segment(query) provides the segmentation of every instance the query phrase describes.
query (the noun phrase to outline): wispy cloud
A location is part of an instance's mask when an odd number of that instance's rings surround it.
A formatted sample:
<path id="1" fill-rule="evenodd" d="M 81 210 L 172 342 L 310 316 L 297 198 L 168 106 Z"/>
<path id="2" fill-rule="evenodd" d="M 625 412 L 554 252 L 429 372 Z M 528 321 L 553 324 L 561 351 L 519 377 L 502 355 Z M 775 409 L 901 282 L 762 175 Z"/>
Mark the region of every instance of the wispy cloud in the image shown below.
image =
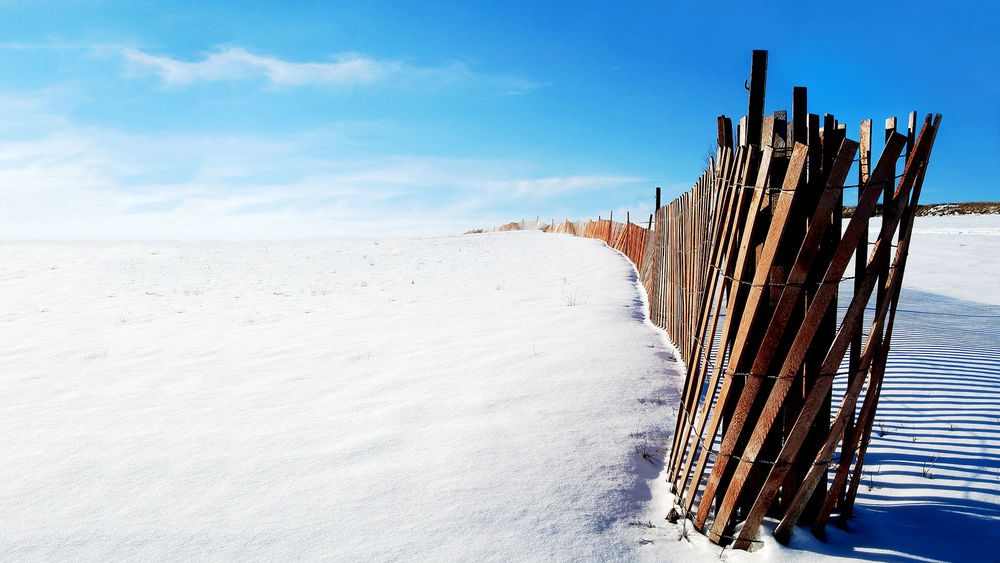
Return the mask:
<path id="1" fill-rule="evenodd" d="M 121 53 L 135 72 L 153 72 L 167 85 L 184 86 L 199 83 L 224 81 L 231 82 L 262 79 L 274 87 L 318 86 L 323 87 L 359 87 L 382 84 L 439 88 L 444 85 L 491 89 L 500 94 L 522 94 L 542 86 L 533 80 L 511 75 L 493 75 L 476 72 L 463 63 L 455 62 L 439 67 L 417 66 L 398 61 L 380 60 L 358 53 L 345 53 L 334 55 L 328 62 L 297 62 L 252 53 L 240 47 L 228 46 L 209 53 L 199 61 L 184 61 L 167 56 L 155 55 L 133 48 L 122 49 Z"/>
<path id="2" fill-rule="evenodd" d="M 538 163 L 499 159 L 449 158 L 414 155 L 366 155 L 355 149 L 353 138 L 366 125 L 357 121 L 296 134 L 220 135 L 197 134 L 169 135 L 127 133 L 113 129 L 81 126 L 41 102 L 21 103 L 9 97 L 10 106 L 20 109 L 22 120 L 34 122 L 38 128 L 34 135 L 0 140 L 0 239 L 194 239 L 309 238 L 457 233 L 475 227 L 487 227 L 540 213 L 586 217 L 601 190 L 629 190 L 636 178 L 573 168 L 561 174 L 539 168 Z M 384 124 L 369 124 L 378 131 Z"/>
<path id="3" fill-rule="evenodd" d="M 563 176 L 499 181 L 494 180 L 489 182 L 490 187 L 509 193 L 516 197 L 529 197 L 537 199 L 542 199 L 566 193 L 589 191 L 642 181 L 642 178 L 625 176 L 590 175 L 561 177 Z"/>

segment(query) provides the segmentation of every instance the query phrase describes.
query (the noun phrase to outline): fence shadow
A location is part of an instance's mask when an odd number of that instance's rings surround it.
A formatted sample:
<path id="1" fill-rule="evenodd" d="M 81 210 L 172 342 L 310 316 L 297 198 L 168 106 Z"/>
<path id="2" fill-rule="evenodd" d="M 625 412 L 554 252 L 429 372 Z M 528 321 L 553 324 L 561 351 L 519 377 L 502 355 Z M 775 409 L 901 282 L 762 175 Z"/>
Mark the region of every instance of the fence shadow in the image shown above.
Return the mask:
<path id="1" fill-rule="evenodd" d="M 986 561 L 998 559 L 994 546 L 1000 539 L 1000 307 L 957 300 L 911 290 L 902 291 L 897 318 L 898 331 L 894 335 L 862 485 L 858 493 L 856 519 L 847 525 L 857 533 L 842 538 L 854 555 L 870 558 L 880 554 L 894 554 L 887 559 L 899 560 L 901 549 L 914 556 L 947 561 L 959 560 L 978 552 Z M 831 535 L 830 540 L 838 543 L 839 535 Z M 900 546 L 900 537 L 911 543 Z"/>

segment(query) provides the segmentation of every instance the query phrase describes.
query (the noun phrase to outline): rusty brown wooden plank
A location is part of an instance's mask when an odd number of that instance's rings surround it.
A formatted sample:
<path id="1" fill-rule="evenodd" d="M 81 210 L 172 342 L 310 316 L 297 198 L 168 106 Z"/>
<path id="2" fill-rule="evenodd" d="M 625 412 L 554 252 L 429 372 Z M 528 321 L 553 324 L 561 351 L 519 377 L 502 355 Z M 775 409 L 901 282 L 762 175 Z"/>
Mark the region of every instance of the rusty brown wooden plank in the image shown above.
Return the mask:
<path id="1" fill-rule="evenodd" d="M 761 134 L 759 144 L 760 147 L 771 147 L 774 139 L 775 121 L 775 116 L 772 114 L 763 116 L 761 130 Z"/>
<path id="2" fill-rule="evenodd" d="M 725 324 L 730 329 L 723 332 L 727 342 L 731 330 L 736 327 L 732 356 L 734 358 L 742 354 L 750 327 L 755 320 L 762 295 L 761 289 L 768 273 L 784 231 L 786 219 L 794 201 L 796 189 L 802 177 L 808 146 L 797 144 L 793 150 L 792 160 L 785 178 L 781 194 L 768 231 L 763 255 L 758 261 L 757 268 L 742 318 L 737 321 L 727 313 Z M 714 440 L 721 421 L 721 413 L 716 409 L 709 424 L 707 433 L 703 433 L 704 427 L 704 417 L 700 420 L 698 434 L 703 435 L 706 446 L 700 456 L 691 483 L 700 482 L 708 456 L 708 448 Z M 725 354 L 724 346 L 720 346 L 717 352 L 712 381 L 717 382 L 721 371 Z M 723 385 L 717 404 L 724 404 L 727 398 L 731 378 L 727 377 Z M 685 511 L 690 510 L 697 487 L 691 487 L 685 500 Z M 699 528 L 704 525 L 705 517 L 700 512 L 694 523 Z M 729 299 L 731 307 L 736 307 L 736 299 Z M 714 388 L 710 387 L 709 396 L 714 395 Z"/>
<path id="3" fill-rule="evenodd" d="M 723 258 L 731 258 L 735 246 L 738 242 L 737 233 L 737 225 L 741 224 L 746 214 L 751 193 L 740 186 L 731 186 L 725 185 L 720 187 L 729 192 L 728 197 L 719 198 L 727 204 L 719 216 L 723 220 L 717 221 L 711 262 L 718 271 L 724 271 Z M 720 294 L 717 300 L 717 292 L 722 286 L 725 279 L 721 276 L 713 276 L 713 282 L 708 287 L 708 294 L 701 304 L 701 309 L 694 339 L 692 343 L 692 358 L 689 365 L 685 391 L 693 397 L 698 397 L 707 371 L 707 362 L 702 362 L 703 353 L 708 352 L 702 348 L 706 343 L 710 346 L 714 336 L 714 324 L 712 330 L 712 335 L 706 338 L 707 325 L 710 318 L 717 319 L 722 300 Z M 685 445 L 690 429 L 686 412 L 679 415 L 676 436 L 682 435 Z M 679 464 L 671 465 L 668 481 L 674 481 Z M 745 165 L 736 179 L 741 180 L 751 165 Z M 754 159 L 754 151 L 745 151 L 747 161 Z M 715 303 L 715 314 L 710 312 Z M 696 406 L 695 404 L 686 402 L 685 404 Z"/>
<path id="4" fill-rule="evenodd" d="M 647 294 L 650 321 L 655 324 L 656 293 L 655 292 L 657 272 L 656 267 L 657 262 L 656 257 L 657 242 L 660 225 L 651 221 L 651 231 L 650 236 L 647 242 L 648 253 L 644 267 L 646 271 L 644 278 L 644 284 Z"/>
<path id="5" fill-rule="evenodd" d="M 733 175 L 737 169 L 736 162 L 741 156 L 743 151 L 741 147 L 734 156 L 733 151 L 726 149 L 719 149 L 721 174 L 715 176 L 713 185 L 716 192 L 722 193 L 727 191 Z M 684 404 L 691 404 L 688 413 L 681 413 L 685 417 L 684 421 L 678 420 L 679 433 L 675 435 L 675 443 L 672 453 L 677 453 L 672 458 L 673 464 L 670 473 L 672 480 L 686 448 L 680 449 L 677 444 L 686 445 L 690 424 L 685 416 L 692 411 L 697 402 Z M 684 385 L 691 386 L 696 379 L 690 376 L 690 371 Z M 718 197 L 716 204 L 722 205 L 728 198 Z M 724 225 L 720 221 L 719 226 Z M 689 362 L 688 367 L 692 367 Z"/>
<path id="6" fill-rule="evenodd" d="M 738 468 L 727 496 L 739 496 L 742 482 L 738 477 L 742 474 L 742 480 L 756 458 L 760 442 L 767 433 L 790 385 L 781 379 L 796 372 L 813 337 L 833 293 L 828 282 L 839 280 L 854 251 L 860 232 L 860 219 L 867 220 L 867 214 L 855 214 L 824 277 L 824 281 L 807 313 L 806 318 L 783 365 L 750 443 Z M 797 421 L 755 502 L 744 524 L 737 546 L 747 547 L 757 529 L 783 478 L 789 463 L 793 461 L 830 384 L 830 378 L 822 378 L 815 382 L 807 397 Z M 823 363 L 823 373 L 835 373 L 857 325 L 862 321 L 864 309 L 876 280 L 867 279 L 861 292 L 854 296 L 835 339 Z M 893 198 L 894 216 L 883 220 L 882 230 L 869 259 L 869 265 L 876 264 L 888 253 L 888 247 L 899 220 L 899 214 L 914 183 L 916 169 L 909 174 L 905 172 Z M 918 155 L 926 151 L 928 138 L 922 133 L 915 150 Z"/>
<path id="7" fill-rule="evenodd" d="M 718 133 L 717 142 L 720 147 L 734 150 L 732 120 L 724 115 L 719 116 L 717 121 L 718 127 Z"/>
<path id="8" fill-rule="evenodd" d="M 671 451 L 671 461 L 668 473 L 668 481 L 673 481 L 687 448 L 688 433 L 690 422 L 689 413 L 693 412 L 698 402 L 691 397 L 696 397 L 694 389 L 698 388 L 696 382 L 698 373 L 701 350 L 696 348 L 692 353 L 697 354 L 697 358 L 687 363 L 687 375 L 685 380 L 682 405 L 684 409 L 679 413 L 674 436 L 674 441 Z M 720 148 L 719 153 L 723 174 L 714 178 L 713 183 L 713 191 L 724 192 L 728 190 L 728 180 L 726 172 L 732 161 L 732 151 L 727 148 Z M 720 197 L 716 203 L 721 206 L 728 202 L 728 198 Z M 722 209 L 718 207 L 717 212 L 722 217 Z M 723 225 L 720 220 L 718 226 Z"/>
<path id="9" fill-rule="evenodd" d="M 871 172 L 871 131 L 872 121 L 868 119 L 861 122 L 860 127 L 860 140 L 859 157 L 858 192 L 857 196 L 859 202 L 862 196 L 862 192 L 870 178 Z M 856 249 L 855 257 L 854 290 L 859 288 L 864 274 L 865 258 L 868 248 L 868 225 L 866 224 L 863 230 Z M 849 360 L 849 370 L 852 374 L 858 370 L 863 342 L 863 334 L 860 328 L 856 332 L 851 344 Z"/>
<path id="10" fill-rule="evenodd" d="M 652 268 L 651 270 L 654 241 L 656 237 L 652 236 L 653 231 L 653 214 L 650 214 L 649 225 L 645 242 L 645 247 L 643 253 L 642 268 L 640 274 L 640 279 L 647 293 L 647 298 L 651 298 L 651 284 Z M 652 320 L 652 306 L 650 302 L 650 317 Z"/>
<path id="11" fill-rule="evenodd" d="M 880 279 L 877 294 L 877 300 L 881 302 L 884 292 L 885 283 L 889 272 L 890 258 L 887 254 L 880 264 Z M 883 189 L 883 206 L 882 211 L 883 223 L 892 211 L 889 204 L 894 194 L 895 183 L 891 184 L 885 185 Z M 897 117 L 890 117 L 885 119 L 885 138 L 888 142 L 889 137 L 897 132 Z M 895 167 L 892 174 L 895 176 Z"/>
<path id="12" fill-rule="evenodd" d="M 753 191 L 759 198 L 753 205 L 753 212 L 752 224 L 741 233 L 741 246 L 749 253 L 755 253 L 753 243 L 762 234 L 756 227 L 763 217 L 770 220 L 770 211 L 762 212 L 763 205 L 769 198 L 764 190 L 774 182 L 781 183 L 781 176 L 776 180 L 772 179 L 771 172 L 775 159 L 769 158 L 765 164 L 767 168 L 749 172 L 745 177 L 750 178 L 755 172 L 757 176 Z M 742 265 L 738 256 L 736 260 L 729 260 L 726 270 L 727 281 L 734 280 L 727 285 L 732 293 L 734 287 L 736 293 L 729 296 L 726 314 L 728 318 L 739 319 L 743 313 L 742 304 L 747 293 L 747 279 L 753 276 L 751 269 L 753 261 L 744 259 L 749 254 L 744 254 Z M 726 430 L 734 405 L 730 403 L 721 402 L 716 404 L 716 414 L 722 422 L 722 433 Z M 720 345 L 724 347 L 730 344 L 734 336 L 732 332 L 732 328 L 739 325 L 730 325 L 730 332 L 726 333 Z M 734 392 L 729 388 L 733 381 L 725 381 L 723 389 L 727 397 L 732 396 Z M 719 380 L 717 379 L 711 387 L 711 392 L 714 396 Z M 773 156 L 774 149 L 770 147 L 769 156 Z M 700 468 L 698 482 L 704 469 Z M 721 377 L 722 373 L 720 370 L 715 372 Z"/>
<path id="13" fill-rule="evenodd" d="M 822 447 L 829 429 L 832 400 L 832 392 L 828 392 L 821 407 L 816 416 L 806 440 L 800 449 L 798 461 L 802 463 L 808 463 Z M 822 172 L 823 179 L 828 175 L 837 150 L 844 138 L 846 130 L 839 127 L 833 115 L 824 113 Z M 821 263 L 828 263 L 839 243 L 842 225 L 843 192 L 839 190 L 835 192 L 837 199 L 832 210 L 832 223 L 823 238 L 817 260 Z M 830 304 L 814 338 L 820 342 L 829 342 L 833 340 L 837 330 L 837 304 L 840 284 L 836 284 Z M 813 347 L 815 351 L 808 352 L 803 368 L 803 395 L 811 385 L 816 376 L 821 376 L 821 368 L 824 357 L 824 350 Z M 810 519 L 821 507 L 825 496 L 826 481 L 820 484 L 804 512 Z M 814 286 L 806 285 L 807 305 L 811 302 Z M 804 475 L 800 465 L 796 465 L 796 482 L 800 482 Z"/>
<path id="14" fill-rule="evenodd" d="M 800 143 L 806 144 L 807 140 L 808 113 L 807 112 L 807 89 L 804 87 L 793 87 L 793 93 L 792 116 L 787 144 Z"/>
<path id="15" fill-rule="evenodd" d="M 748 261 L 749 239 L 754 231 L 761 204 L 766 198 L 762 189 L 755 189 L 742 231 L 734 234 L 733 242 L 739 249 L 737 256 L 735 261 L 728 259 L 724 272 L 738 280 L 742 279 Z M 759 168 L 756 187 L 762 188 L 767 178 L 772 161 L 771 151 L 767 151 L 763 163 Z M 713 313 L 711 327 L 706 342 L 714 343 L 722 302 L 721 294 Z M 744 286 L 737 283 L 736 290 L 730 289 L 730 295 L 728 299 L 729 309 L 726 320 L 733 319 L 732 309 L 737 298 L 732 294 Z M 715 370 L 709 385 L 709 391 L 705 394 L 709 399 L 714 396 L 717 387 L 719 370 Z M 707 409 L 711 408 L 711 404 L 707 402 L 703 405 L 697 432 L 700 436 L 707 418 Z M 693 448 L 683 472 L 685 480 L 690 470 L 697 448 Z M 716 354 L 722 352 L 730 339 L 731 328 L 723 337 Z M 722 293 L 724 294 L 731 284 L 730 280 L 723 275 L 722 282 Z M 702 369 L 707 371 L 709 364 L 706 362 Z M 691 482 L 697 487 L 697 479 Z M 704 378 L 705 372 L 699 375 Z M 677 492 L 682 494 L 683 490 Z"/>
<path id="16" fill-rule="evenodd" d="M 697 405 L 697 392 L 692 390 L 698 386 L 695 384 L 697 371 L 693 371 L 693 362 L 687 361 L 688 372 L 685 381 L 685 398 L 690 394 L 696 399 L 685 399 L 686 412 L 678 414 L 684 419 L 678 419 L 674 443 L 668 480 L 673 482 L 684 456 L 687 451 L 687 446 L 691 422 L 690 415 L 695 412 Z M 720 151 L 722 173 L 717 179 L 716 190 L 724 193 L 728 193 L 731 175 L 736 170 L 735 163 L 742 153 L 742 149 L 738 150 L 736 154 L 726 148 Z M 721 196 L 716 203 L 721 205 L 730 199 Z"/>
<path id="17" fill-rule="evenodd" d="M 673 219 L 674 205 L 669 205 L 662 207 L 665 218 L 662 243 L 660 249 L 662 264 L 662 270 L 659 282 L 660 287 L 658 291 L 660 295 L 659 304 L 659 321 L 664 328 L 667 329 L 666 316 L 667 304 L 669 297 L 669 287 L 671 270 L 670 257 L 668 253 L 668 243 L 672 245 L 670 238 L 670 234 L 673 228 L 674 223 Z"/>
<path id="18" fill-rule="evenodd" d="M 826 469 L 853 413 L 865 379 L 860 373 L 852 373 L 849 385 L 823 448 L 816 457 L 813 465 L 802 484 L 788 511 L 773 533 L 780 542 L 787 544 L 793 526 L 797 523 L 809 496 L 826 475 Z M 901 284 L 903 278 L 914 218 L 902 213 L 899 228 L 899 241 L 888 282 L 886 303 L 881 306 L 874 325 L 869 334 L 869 344 L 863 354 L 861 369 L 866 371 L 877 354 L 883 373 L 888 353 Z M 930 131 L 930 138 L 923 162 L 915 164 L 908 161 L 904 174 L 911 170 L 916 175 L 923 175 L 936 132 L 935 128 Z M 923 178 L 915 178 L 909 203 L 904 207 L 910 211 L 916 207 Z M 884 336 L 878 323 L 888 313 Z M 836 493 L 835 487 L 830 493 Z"/>
<path id="19" fill-rule="evenodd" d="M 612 248 L 620 251 L 624 253 L 626 239 L 625 238 L 627 230 L 624 223 L 612 223 Z"/>
<path id="20" fill-rule="evenodd" d="M 770 320 L 749 373 L 760 376 L 766 374 L 790 316 L 819 247 L 819 243 L 830 222 L 830 213 L 836 201 L 836 194 L 850 169 L 857 143 L 846 139 L 837 158 L 836 175 L 832 175 L 827 187 L 832 189 L 824 190 L 820 205 L 816 210 L 791 272 Z M 732 455 L 758 392 L 763 382 L 763 377 L 748 377 L 720 447 L 720 453 L 709 477 L 698 513 L 707 515 L 712 498 Z M 731 374 L 735 370 L 736 346 L 727 371 Z M 720 510 L 715 521 L 729 516 Z"/>
<path id="21" fill-rule="evenodd" d="M 908 160 L 913 155 L 914 142 L 914 136 L 916 132 L 917 111 L 912 111 L 908 116 L 907 139 L 907 143 L 906 156 Z M 903 212 L 904 216 L 901 220 L 903 224 L 906 224 L 907 220 L 906 214 L 911 210 L 908 205 L 907 207 Z"/>
<path id="22" fill-rule="evenodd" d="M 866 423 L 872 415 L 877 403 L 877 394 L 881 377 L 877 370 L 878 361 L 874 361 L 869 369 L 869 383 L 862 408 L 857 417 L 857 423 L 853 428 L 849 427 L 844 431 L 847 437 L 841 448 L 841 458 L 833 482 L 822 507 L 815 520 L 812 527 L 813 534 L 822 539 L 825 526 L 834 508 L 842 497 L 854 456 L 858 451 L 859 441 Z M 855 374 L 860 374 L 861 358 L 859 357 L 857 366 L 849 372 Z"/>
<path id="23" fill-rule="evenodd" d="M 907 137 L 907 142 L 905 154 L 907 159 L 911 156 L 913 150 L 916 131 L 917 111 L 911 111 L 908 116 Z"/>
<path id="24" fill-rule="evenodd" d="M 821 291 L 829 284 L 824 284 L 817 293 L 816 299 L 808 311 L 779 372 L 780 379 L 776 381 L 769 395 L 765 410 L 757 422 L 750 442 L 743 453 L 736 452 L 744 459 L 755 460 L 761 446 L 781 406 L 782 401 L 792 386 L 795 375 L 800 368 L 808 348 L 831 297 L 829 290 Z M 858 209 L 844 236 L 824 279 L 839 279 L 860 235 L 863 223 L 867 225 L 867 217 L 872 213 L 879 194 L 872 191 L 859 204 Z M 738 498 L 751 463 L 741 461 L 725 498 L 716 515 L 716 525 L 720 526 L 714 533 L 721 537 L 723 527 L 727 525 L 733 506 Z M 902 149 L 905 139 L 901 136 L 894 136 L 887 147 L 873 177 L 876 182 L 892 182 L 891 171 L 894 160 Z M 788 286 L 782 291 L 788 293 L 784 304 L 779 300 L 777 311 L 783 315 L 797 297 L 797 286 Z M 775 326 L 765 338 L 776 342 L 782 330 L 782 318 L 777 319 Z M 798 268 L 793 267 L 794 279 L 804 278 L 808 273 L 804 260 Z M 756 373 L 765 373 L 771 361 L 765 355 L 760 358 Z M 804 258 L 816 251 L 815 244 L 803 245 L 800 252 Z M 852 241 L 850 250 L 842 250 Z M 764 351 L 770 347 L 761 347 Z"/>
<path id="25" fill-rule="evenodd" d="M 658 211 L 655 225 L 658 230 L 656 237 L 654 251 L 654 269 L 653 286 L 655 298 L 653 301 L 652 312 L 653 323 L 664 329 L 663 318 L 663 304 L 666 297 L 663 291 L 666 274 L 665 254 L 666 232 L 669 226 L 666 220 L 668 207 L 661 207 Z"/>
<path id="26" fill-rule="evenodd" d="M 762 121 L 764 110 L 766 86 L 768 52 L 764 50 L 754 50 L 752 53 L 750 87 L 748 99 L 748 109 L 746 125 L 746 138 L 748 144 L 760 148 Z"/>
<path id="27" fill-rule="evenodd" d="M 855 467 L 841 510 L 840 521 L 844 521 L 852 515 L 854 502 L 863 472 L 863 465 L 868 443 L 872 430 L 874 411 L 870 418 L 865 421 L 861 439 L 859 441 L 859 447 Z M 914 190 L 918 196 L 926 171 L 926 160 L 925 166 L 920 170 Z M 877 374 L 878 378 L 873 397 L 874 402 L 873 409 L 877 406 L 881 385 L 881 374 Z M 931 142 L 934 142 L 941 120 L 941 115 L 937 114 L 934 118 L 933 124 L 934 128 L 932 133 Z M 881 366 L 884 370 L 884 362 Z"/>

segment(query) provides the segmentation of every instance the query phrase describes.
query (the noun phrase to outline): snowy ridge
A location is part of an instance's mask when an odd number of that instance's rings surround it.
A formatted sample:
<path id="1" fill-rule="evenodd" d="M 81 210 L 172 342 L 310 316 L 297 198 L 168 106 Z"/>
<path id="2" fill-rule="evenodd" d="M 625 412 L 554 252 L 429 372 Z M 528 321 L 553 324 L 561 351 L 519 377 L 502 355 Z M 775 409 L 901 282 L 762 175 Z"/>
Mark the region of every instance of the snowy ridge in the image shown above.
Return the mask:
<path id="1" fill-rule="evenodd" d="M 915 235 L 877 419 L 855 512 L 846 532 L 830 525 L 826 544 L 800 528 L 787 548 L 774 543 L 766 520 L 758 553 L 723 551 L 696 533 L 665 521 L 670 497 L 659 474 L 675 419 L 681 368 L 664 334 L 646 320 L 646 305 L 632 265 L 599 241 L 530 231 L 439 238 L 263 243 L 0 243 L 0 371 L 5 393 L 0 406 L 0 503 L 0 558 L 7 560 L 530 560 L 769 561 L 866 560 L 893 561 L 991 561 L 1000 537 L 1000 309 L 979 271 L 997 273 L 983 241 L 972 234 Z M 917 291 L 933 281 L 976 303 Z M 920 218 L 916 228 L 947 229 L 954 218 Z"/>
<path id="2" fill-rule="evenodd" d="M 992 281 L 1000 274 L 1000 219 L 1000 215 L 966 215 L 942 217 L 917 217 L 915 221 L 910 252 L 903 283 L 904 287 L 944 296 L 1000 306 L 1000 291 Z M 872 223 L 873 230 L 881 226 L 877 217 Z M 906 302 L 901 300 L 901 306 L 905 308 Z"/>
<path id="3" fill-rule="evenodd" d="M 0 414 L 0 504 L 0 557 L 5 560 L 226 559 L 467 560 L 617 559 L 638 547 L 624 531 L 648 498 L 653 465 L 636 454 L 645 445 L 652 459 L 669 432 L 679 376 L 672 372 L 673 350 L 646 321 L 633 266 L 597 241 L 531 232 L 428 239 L 268 243 L 0 244 L 0 290 L 4 305 L 0 323 L 0 374 L 6 394 Z"/>

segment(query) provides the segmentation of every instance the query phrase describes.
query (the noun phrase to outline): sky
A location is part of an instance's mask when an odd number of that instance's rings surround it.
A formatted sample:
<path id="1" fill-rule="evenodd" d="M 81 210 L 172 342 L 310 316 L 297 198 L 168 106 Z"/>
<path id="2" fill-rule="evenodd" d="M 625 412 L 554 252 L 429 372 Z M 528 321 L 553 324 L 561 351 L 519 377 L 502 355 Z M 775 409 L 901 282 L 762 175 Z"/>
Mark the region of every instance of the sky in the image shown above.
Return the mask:
<path id="1" fill-rule="evenodd" d="M 766 112 L 790 108 L 792 87 L 807 86 L 809 112 L 835 114 L 856 140 L 859 121 L 872 117 L 877 131 L 885 117 L 942 112 L 943 120 L 923 190 L 922 202 L 999 200 L 1000 181 L 990 171 L 1000 151 L 1000 42 L 993 28 L 1000 11 L 989 3 L 713 3 L 707 8 L 688 3 L 490 2 L 258 2 L 0 1 L 0 239 L 246 239 L 449 234 L 526 219 L 648 218 L 656 185 L 663 187 L 666 202 L 688 189 L 703 171 L 715 137 L 716 116 L 746 114 L 751 50 L 769 50 Z"/>

